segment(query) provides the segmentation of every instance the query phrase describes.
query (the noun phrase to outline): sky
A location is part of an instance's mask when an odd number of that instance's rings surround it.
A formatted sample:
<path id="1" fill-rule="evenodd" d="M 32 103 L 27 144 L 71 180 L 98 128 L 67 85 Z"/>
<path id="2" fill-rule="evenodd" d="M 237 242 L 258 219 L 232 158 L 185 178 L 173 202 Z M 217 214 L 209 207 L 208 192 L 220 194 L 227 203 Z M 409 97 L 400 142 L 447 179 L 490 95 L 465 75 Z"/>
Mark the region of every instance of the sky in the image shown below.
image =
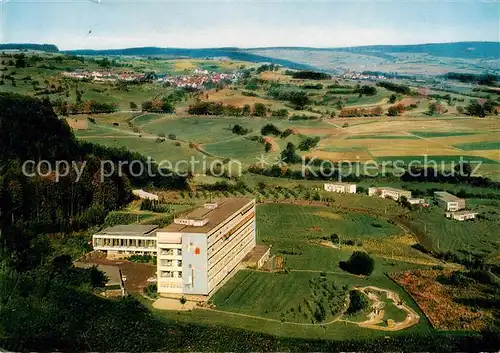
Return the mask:
<path id="1" fill-rule="evenodd" d="M 223 47 L 239 47 L 243 48 L 277 46 L 338 47 L 383 44 L 410 44 L 463 41 L 500 41 L 500 3 L 496 1 L 445 1 L 431 0 L 337 1 L 333 0 L 313 1 L 182 1 L 160 0 L 153 1 L 123 0 L 0 0 L 0 43 L 46 43 L 55 44 L 61 49 L 99 49 L 150 46 L 192 48 Z"/>

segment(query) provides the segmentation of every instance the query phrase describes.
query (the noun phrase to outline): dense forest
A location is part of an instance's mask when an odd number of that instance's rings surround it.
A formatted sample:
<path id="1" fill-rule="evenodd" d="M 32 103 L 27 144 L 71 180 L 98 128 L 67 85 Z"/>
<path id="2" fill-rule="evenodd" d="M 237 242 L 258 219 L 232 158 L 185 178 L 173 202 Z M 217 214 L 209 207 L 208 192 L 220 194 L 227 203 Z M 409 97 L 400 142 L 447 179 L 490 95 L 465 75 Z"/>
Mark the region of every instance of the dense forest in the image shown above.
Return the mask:
<path id="1" fill-rule="evenodd" d="M 11 222 L 38 232 L 51 232 L 77 230 L 101 223 L 108 212 L 121 207 L 131 200 L 131 186 L 159 186 L 170 188 L 182 189 L 186 187 L 186 179 L 181 177 L 161 177 L 158 172 L 155 177 L 140 172 L 138 163 L 133 165 L 137 170 L 124 168 L 121 176 L 116 163 L 137 160 L 144 164 L 148 162 L 144 156 L 121 149 L 109 148 L 76 140 L 66 122 L 56 116 L 49 101 L 9 94 L 0 94 L 0 210 L 9 210 Z M 102 166 L 108 166 L 107 177 L 101 178 Z M 62 162 L 67 162 L 71 167 L 67 170 L 62 168 Z M 56 174 L 55 169 L 59 162 L 61 177 Z M 23 169 L 25 161 L 33 161 L 29 164 Z M 41 167 L 34 171 L 35 165 Z M 153 171 L 158 168 L 153 164 Z"/>

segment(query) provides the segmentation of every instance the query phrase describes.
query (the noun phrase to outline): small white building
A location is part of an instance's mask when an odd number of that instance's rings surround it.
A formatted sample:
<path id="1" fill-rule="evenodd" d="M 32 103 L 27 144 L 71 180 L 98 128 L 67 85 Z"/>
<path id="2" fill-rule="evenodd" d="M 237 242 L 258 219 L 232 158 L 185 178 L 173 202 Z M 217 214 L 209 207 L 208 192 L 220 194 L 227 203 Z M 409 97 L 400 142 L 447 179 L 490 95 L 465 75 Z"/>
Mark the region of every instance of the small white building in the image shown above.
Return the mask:
<path id="1" fill-rule="evenodd" d="M 468 211 L 459 211 L 457 212 L 446 212 L 446 217 L 452 219 L 460 221 L 475 219 L 478 214 L 478 212 Z"/>
<path id="2" fill-rule="evenodd" d="M 356 184 L 342 183 L 325 183 L 324 186 L 324 190 L 329 192 L 344 193 L 356 193 Z"/>
<path id="3" fill-rule="evenodd" d="M 390 198 L 397 201 L 402 197 L 406 197 L 408 200 L 412 198 L 412 194 L 411 191 L 389 187 L 370 187 L 368 191 L 368 195 L 371 196 L 378 196 L 382 198 Z"/>
<path id="4" fill-rule="evenodd" d="M 119 225 L 107 228 L 96 234 L 94 234 L 92 242 L 94 250 L 104 251 L 109 259 L 125 258 L 134 255 L 149 255 L 154 256 L 157 252 L 157 238 L 156 234 L 158 227 L 157 225 L 148 225 L 130 224 L 128 225 Z"/>
<path id="5" fill-rule="evenodd" d="M 144 190 L 140 189 L 137 189 L 132 191 L 133 194 L 141 199 L 145 199 L 158 201 L 159 199 L 158 195 L 146 192 Z"/>
<path id="6" fill-rule="evenodd" d="M 415 205 L 424 204 L 426 203 L 426 200 L 422 198 L 408 198 L 408 200 L 407 200 L 411 205 Z"/>

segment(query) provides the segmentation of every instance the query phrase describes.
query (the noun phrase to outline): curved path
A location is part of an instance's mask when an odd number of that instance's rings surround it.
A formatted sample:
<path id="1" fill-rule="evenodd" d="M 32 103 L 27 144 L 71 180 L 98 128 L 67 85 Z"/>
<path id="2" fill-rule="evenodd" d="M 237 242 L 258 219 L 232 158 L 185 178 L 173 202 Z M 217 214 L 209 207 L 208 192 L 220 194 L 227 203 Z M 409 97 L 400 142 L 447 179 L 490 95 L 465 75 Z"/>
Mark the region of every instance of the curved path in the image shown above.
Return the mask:
<path id="1" fill-rule="evenodd" d="M 355 289 L 368 296 L 369 299 L 373 301 L 372 310 L 368 315 L 369 319 L 361 322 L 356 322 L 348 320 L 341 320 L 350 323 L 355 324 L 361 327 L 384 331 L 398 331 L 413 326 L 419 322 L 420 318 L 416 311 L 411 308 L 408 304 L 402 301 L 397 293 L 393 291 L 373 286 L 366 286 L 368 287 L 355 288 Z M 385 293 L 387 298 L 391 300 L 398 309 L 408 312 L 405 320 L 399 322 L 395 322 L 390 326 L 381 326 L 378 324 L 382 323 L 385 315 L 384 308 L 385 304 L 378 295 L 372 292 L 380 292 Z M 387 318 L 388 321 L 391 318 Z"/>

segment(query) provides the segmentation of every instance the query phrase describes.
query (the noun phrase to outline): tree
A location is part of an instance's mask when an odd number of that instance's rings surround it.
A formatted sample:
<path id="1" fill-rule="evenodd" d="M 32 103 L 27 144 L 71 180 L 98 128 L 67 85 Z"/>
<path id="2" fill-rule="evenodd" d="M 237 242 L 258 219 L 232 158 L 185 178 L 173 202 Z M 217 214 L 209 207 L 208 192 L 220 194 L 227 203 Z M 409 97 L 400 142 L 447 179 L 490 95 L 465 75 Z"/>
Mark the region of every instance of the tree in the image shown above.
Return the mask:
<path id="1" fill-rule="evenodd" d="M 270 142 L 266 142 L 265 145 L 265 152 L 267 153 L 271 151 L 272 149 L 272 144 Z"/>
<path id="2" fill-rule="evenodd" d="M 290 98 L 290 102 L 295 105 L 296 110 L 301 110 L 305 108 L 306 105 L 310 104 L 310 100 L 306 93 L 307 92 L 300 91 L 296 92 L 292 92 Z"/>
<path id="3" fill-rule="evenodd" d="M 402 115 L 405 110 L 405 108 L 404 104 L 400 103 L 399 104 L 389 107 L 388 112 L 388 116 L 397 116 Z"/>
<path id="4" fill-rule="evenodd" d="M 254 110 L 253 115 L 256 116 L 261 117 L 265 117 L 267 113 L 267 109 L 265 105 L 262 103 L 255 103 L 254 106 Z"/>
<path id="5" fill-rule="evenodd" d="M 391 94 L 390 98 L 389 99 L 389 103 L 394 104 L 396 102 L 397 98 L 396 94 Z"/>
<path id="6" fill-rule="evenodd" d="M 137 110 L 138 108 L 137 104 L 135 102 L 131 101 L 130 104 L 130 109 L 133 110 Z"/>
<path id="7" fill-rule="evenodd" d="M 247 129 L 242 126 L 238 124 L 237 124 L 233 126 L 232 131 L 235 134 L 240 135 L 244 135 L 248 133 L 248 129 Z"/>
<path id="8" fill-rule="evenodd" d="M 367 299 L 365 295 L 356 290 L 351 290 L 349 293 L 349 306 L 346 312 L 347 315 L 352 315 L 360 312 L 367 308 L 369 304 Z"/>
<path id="9" fill-rule="evenodd" d="M 376 87 L 367 85 L 364 85 L 358 89 L 358 92 L 361 94 L 372 96 L 376 94 L 377 92 L 377 91 Z"/>
<path id="10" fill-rule="evenodd" d="M 473 116 L 484 117 L 488 115 L 492 115 L 494 114 L 496 110 L 495 105 L 492 101 L 485 101 L 481 102 L 477 100 L 474 100 L 469 103 L 469 105 L 465 107 L 465 111 L 467 115 Z"/>
<path id="11" fill-rule="evenodd" d="M 245 104 L 242 109 L 242 115 L 247 116 L 249 116 L 251 113 L 251 108 L 249 104 Z"/>
<path id="12" fill-rule="evenodd" d="M 446 109 L 444 105 L 440 103 L 436 102 L 432 102 L 434 103 L 429 104 L 429 114 L 434 115 L 440 115 L 444 113 Z"/>
<path id="13" fill-rule="evenodd" d="M 348 261 L 344 262 L 345 261 L 340 261 L 339 266 L 342 269 L 348 272 L 355 274 L 364 275 L 368 276 L 372 273 L 374 269 L 375 263 L 374 259 L 370 257 L 367 253 L 359 251 L 355 251 L 350 257 Z"/>

